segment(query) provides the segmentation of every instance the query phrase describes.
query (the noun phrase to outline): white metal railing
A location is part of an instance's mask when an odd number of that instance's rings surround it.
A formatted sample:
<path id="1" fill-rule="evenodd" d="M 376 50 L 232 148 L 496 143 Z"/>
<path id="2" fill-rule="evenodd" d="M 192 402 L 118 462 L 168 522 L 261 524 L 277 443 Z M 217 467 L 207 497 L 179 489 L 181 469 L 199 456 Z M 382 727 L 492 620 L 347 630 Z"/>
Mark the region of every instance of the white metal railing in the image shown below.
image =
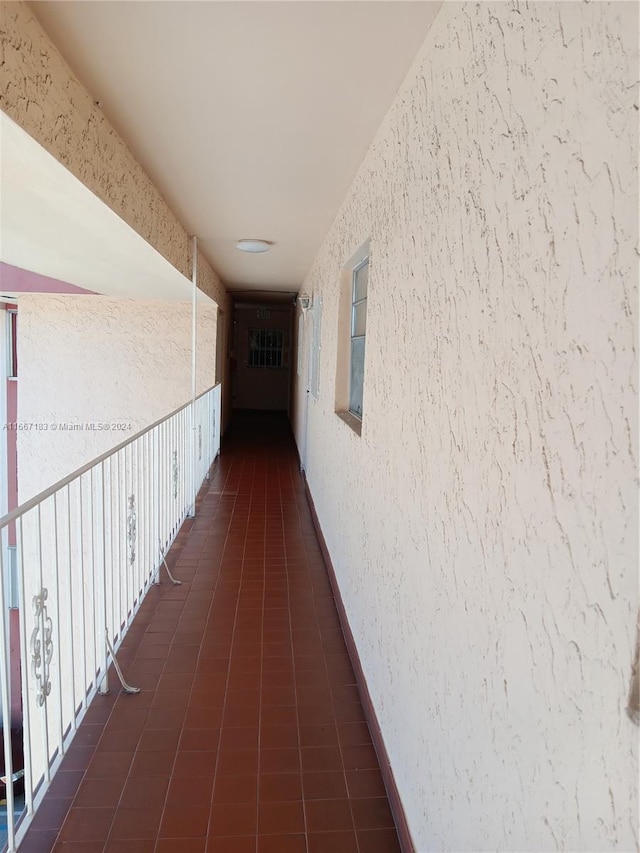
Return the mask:
<path id="1" fill-rule="evenodd" d="M 219 451 L 221 390 L 219 383 L 196 399 L 75 472 L 0 520 L 0 670 L 6 789 L 6 850 L 16 851 L 94 695 L 107 690 L 107 670 L 123 638 L 151 584 L 155 583 L 165 555 L 186 517 L 194 512 L 196 494 Z M 11 711 L 16 716 L 15 684 L 11 683 L 19 653 L 21 675 L 20 698 L 23 736 L 24 768 L 13 767 L 11 744 Z M 15 540 L 15 560 L 8 560 L 9 546 Z M 24 785 L 24 805 L 15 795 Z M 14 610 L 16 577 L 18 611 Z M 23 768 L 24 778 L 13 782 Z M 19 621 L 19 643 L 14 635 Z"/>

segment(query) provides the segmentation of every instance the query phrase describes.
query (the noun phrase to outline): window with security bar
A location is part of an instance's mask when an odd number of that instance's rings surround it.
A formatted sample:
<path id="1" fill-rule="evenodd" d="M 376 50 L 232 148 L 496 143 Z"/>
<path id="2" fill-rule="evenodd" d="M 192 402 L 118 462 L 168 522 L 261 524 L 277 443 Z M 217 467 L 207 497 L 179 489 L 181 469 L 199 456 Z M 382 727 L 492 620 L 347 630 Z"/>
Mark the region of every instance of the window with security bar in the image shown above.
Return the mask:
<path id="1" fill-rule="evenodd" d="M 249 338 L 248 366 L 254 368 L 283 368 L 285 364 L 284 354 L 287 344 L 287 333 L 281 330 L 263 329 L 249 329 Z"/>

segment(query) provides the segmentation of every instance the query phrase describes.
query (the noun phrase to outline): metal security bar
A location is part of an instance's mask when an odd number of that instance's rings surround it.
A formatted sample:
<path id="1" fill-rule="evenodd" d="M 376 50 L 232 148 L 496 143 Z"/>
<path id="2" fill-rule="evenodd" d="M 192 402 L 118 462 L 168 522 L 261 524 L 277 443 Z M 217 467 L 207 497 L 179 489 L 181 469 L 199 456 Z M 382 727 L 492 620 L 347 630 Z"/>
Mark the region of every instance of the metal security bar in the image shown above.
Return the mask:
<path id="1" fill-rule="evenodd" d="M 248 366 L 252 368 L 280 368 L 284 367 L 283 353 L 288 344 L 288 337 L 285 331 L 274 329 L 249 329 L 249 351 Z"/>
<path id="2" fill-rule="evenodd" d="M 86 465 L 0 520 L 0 687 L 3 730 L 4 776 L 0 783 L 0 798 L 7 802 L 0 806 L 0 827 L 7 816 L 0 849 L 16 851 L 95 694 L 108 690 L 107 672 L 117 650 L 149 587 L 156 581 L 164 558 L 186 517 L 194 511 L 196 494 L 220 450 L 221 387 L 218 383 L 193 401 Z M 8 548 L 15 532 L 16 550 Z"/>

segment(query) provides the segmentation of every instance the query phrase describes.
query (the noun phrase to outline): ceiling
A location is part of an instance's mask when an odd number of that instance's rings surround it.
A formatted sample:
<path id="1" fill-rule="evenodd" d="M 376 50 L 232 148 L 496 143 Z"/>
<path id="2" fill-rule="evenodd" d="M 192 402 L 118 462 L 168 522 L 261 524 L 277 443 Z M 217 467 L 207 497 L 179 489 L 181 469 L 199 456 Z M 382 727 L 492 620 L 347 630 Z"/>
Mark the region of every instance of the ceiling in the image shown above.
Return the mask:
<path id="1" fill-rule="evenodd" d="M 29 4 L 65 58 L 139 161 L 189 232 L 198 236 L 200 246 L 229 289 L 237 291 L 297 291 L 336 214 L 363 157 L 429 29 L 441 3 L 418 0 L 340 0 L 317 2 L 257 0 L 180 0 L 141 2 L 70 2 L 61 0 Z M 239 238 L 261 238 L 274 243 L 268 254 L 244 255 L 233 247 Z"/>

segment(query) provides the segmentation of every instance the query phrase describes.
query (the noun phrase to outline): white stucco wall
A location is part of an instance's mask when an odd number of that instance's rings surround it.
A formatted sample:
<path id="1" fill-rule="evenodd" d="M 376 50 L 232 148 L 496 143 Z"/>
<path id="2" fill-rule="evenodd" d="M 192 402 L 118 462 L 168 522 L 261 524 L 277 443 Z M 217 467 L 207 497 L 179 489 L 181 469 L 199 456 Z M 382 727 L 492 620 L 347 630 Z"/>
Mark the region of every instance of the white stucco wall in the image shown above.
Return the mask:
<path id="1" fill-rule="evenodd" d="M 18 433 L 18 468 L 19 498 L 22 502 L 190 400 L 191 393 L 191 304 L 159 301 L 116 300 L 105 297 L 38 294 L 24 294 L 20 296 L 18 350 L 19 373 L 18 418 L 21 425 L 44 424 L 46 428 L 26 427 Z M 216 304 L 197 304 L 197 385 L 199 394 L 215 383 Z M 65 431 L 51 428 L 51 424 L 89 422 L 130 424 L 128 429 Z"/>
<path id="2" fill-rule="evenodd" d="M 638 731 L 626 714 L 638 614 L 637 436 L 637 142 L 637 5 L 630 3 L 445 4 L 376 138 L 302 289 L 323 299 L 319 400 L 308 401 L 307 474 L 417 851 L 589 851 L 638 849 Z M 334 414 L 340 268 L 367 237 L 372 237 L 362 437 Z M 304 383 L 297 384 L 294 423 L 299 446 L 304 447 Z"/>

